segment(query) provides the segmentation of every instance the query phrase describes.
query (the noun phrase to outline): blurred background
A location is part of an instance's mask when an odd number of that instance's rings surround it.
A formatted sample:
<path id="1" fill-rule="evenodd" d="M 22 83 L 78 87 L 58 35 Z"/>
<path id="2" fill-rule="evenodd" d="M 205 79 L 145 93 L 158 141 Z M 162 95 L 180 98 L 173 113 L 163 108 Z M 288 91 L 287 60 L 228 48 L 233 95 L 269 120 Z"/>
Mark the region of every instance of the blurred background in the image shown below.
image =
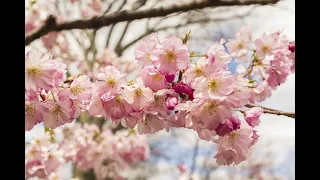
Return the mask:
<path id="1" fill-rule="evenodd" d="M 78 73 L 79 67 L 93 71 L 95 66 L 93 62 L 98 61 L 107 52 L 108 56 L 118 56 L 122 60 L 117 62 L 117 66 L 130 73 L 129 78 L 134 78 L 140 70 L 133 61 L 135 44 L 148 35 L 154 32 L 158 33 L 160 39 L 168 35 L 175 35 L 182 38 L 190 29 L 191 33 L 188 42 L 189 47 L 197 54 L 205 52 L 216 40 L 233 38 L 240 28 L 249 24 L 252 28 L 253 39 L 259 37 L 263 32 L 270 33 L 280 31 L 290 39 L 295 40 L 295 0 L 280 0 L 277 4 L 262 6 L 258 5 L 227 7 L 214 7 L 174 14 L 165 17 L 145 19 L 118 23 L 96 30 L 74 30 L 64 33 L 71 53 L 62 57 L 70 62 L 69 70 L 71 75 Z M 130 171 L 126 172 L 130 174 L 130 179 L 170 180 L 181 179 L 206 180 L 243 179 L 263 179 L 267 180 L 280 179 L 291 180 L 295 179 L 295 120 L 289 117 L 264 114 L 261 118 L 261 123 L 258 127 L 260 138 L 258 142 L 254 147 L 252 154 L 249 160 L 242 163 L 238 166 L 218 167 L 213 158 L 216 150 L 214 144 L 199 139 L 195 131 L 184 129 L 171 129 L 169 133 L 163 130 L 147 137 L 151 150 L 151 158 L 146 162 L 135 164 Z M 88 0 L 81 0 L 73 2 L 69 0 L 52 0 L 48 1 L 38 1 L 39 5 L 48 6 L 49 12 L 59 14 L 62 20 L 70 20 L 89 17 L 103 13 L 110 13 L 122 10 L 140 10 L 180 3 L 185 3 L 189 0 L 101 0 L 97 5 Z M 275 90 L 270 98 L 261 103 L 261 105 L 284 111 L 295 112 L 295 74 L 293 73 L 288 78 L 286 82 Z M 34 137 L 44 135 L 43 124 L 39 124 L 30 131 L 25 133 L 25 142 L 29 141 Z M 47 49 L 43 42 L 36 41 L 26 48 Z M 237 65 L 233 59 L 228 68 L 234 72 Z M 65 174 L 71 174 L 70 164 L 65 167 Z M 26 8 L 30 2 L 26 1 Z M 52 49 L 53 53 L 58 50 Z"/>

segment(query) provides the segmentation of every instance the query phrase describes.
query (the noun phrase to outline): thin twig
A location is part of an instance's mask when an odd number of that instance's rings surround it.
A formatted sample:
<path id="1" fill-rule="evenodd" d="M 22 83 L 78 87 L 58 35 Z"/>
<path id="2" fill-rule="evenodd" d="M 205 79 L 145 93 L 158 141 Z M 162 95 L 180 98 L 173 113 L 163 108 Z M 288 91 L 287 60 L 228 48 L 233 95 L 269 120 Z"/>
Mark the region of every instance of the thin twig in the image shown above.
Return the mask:
<path id="1" fill-rule="evenodd" d="M 281 111 L 274 109 L 269 108 L 262 106 L 254 104 L 248 104 L 245 106 L 251 108 L 255 107 L 259 107 L 263 109 L 264 111 L 264 113 L 271 114 L 279 115 L 283 115 L 288 117 L 295 118 L 295 113 L 293 112 L 287 112 Z M 241 111 L 242 113 L 244 112 L 242 111 Z"/>

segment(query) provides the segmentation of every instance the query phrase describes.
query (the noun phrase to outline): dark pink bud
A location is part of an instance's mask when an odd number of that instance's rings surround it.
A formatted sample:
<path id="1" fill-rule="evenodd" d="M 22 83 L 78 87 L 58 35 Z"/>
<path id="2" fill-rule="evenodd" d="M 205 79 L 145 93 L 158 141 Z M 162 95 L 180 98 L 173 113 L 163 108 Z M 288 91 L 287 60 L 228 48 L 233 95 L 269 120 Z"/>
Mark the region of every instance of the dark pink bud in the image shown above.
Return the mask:
<path id="1" fill-rule="evenodd" d="M 175 97 L 169 97 L 171 96 L 167 97 L 166 102 L 166 107 L 170 110 L 174 110 L 175 107 L 178 103 L 178 99 Z"/>
<path id="2" fill-rule="evenodd" d="M 172 83 L 173 82 L 175 78 L 175 74 L 170 75 L 166 74 L 165 77 L 168 83 Z"/>
<path id="3" fill-rule="evenodd" d="M 179 96 L 183 96 L 187 95 L 190 100 L 193 100 L 193 92 L 194 90 L 188 85 L 182 82 L 176 84 L 174 84 L 172 88 L 176 91 L 175 92 L 179 93 L 181 95 Z"/>
<path id="4" fill-rule="evenodd" d="M 241 122 L 237 116 L 236 115 L 232 115 L 229 119 L 226 120 L 224 124 L 220 124 L 216 129 L 216 131 L 215 129 L 216 133 L 220 136 L 223 136 L 230 133 L 234 130 L 236 130 L 240 128 Z"/>
<path id="5" fill-rule="evenodd" d="M 288 47 L 288 48 L 292 53 L 295 52 L 295 45 L 294 44 L 290 44 Z"/>

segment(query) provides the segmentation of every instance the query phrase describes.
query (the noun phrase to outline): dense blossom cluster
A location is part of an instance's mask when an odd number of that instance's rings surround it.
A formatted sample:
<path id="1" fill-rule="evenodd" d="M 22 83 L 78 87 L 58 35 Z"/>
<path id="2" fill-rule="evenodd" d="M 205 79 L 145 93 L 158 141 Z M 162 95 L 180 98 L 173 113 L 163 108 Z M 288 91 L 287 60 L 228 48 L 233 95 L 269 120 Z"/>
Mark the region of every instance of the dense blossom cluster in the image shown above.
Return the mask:
<path id="1" fill-rule="evenodd" d="M 142 65 L 142 70 L 136 79 L 127 82 L 126 74 L 109 64 L 100 68 L 92 78 L 83 74 L 76 75 L 66 81 L 66 67 L 61 61 L 53 59 L 48 53 L 33 51 L 28 52 L 25 59 L 26 91 L 25 119 L 26 131 L 32 129 L 34 125 L 43 121 L 45 126 L 53 129 L 74 120 L 83 112 L 88 112 L 91 116 L 103 117 L 107 120 L 111 120 L 114 124 L 120 123 L 125 127 L 136 128 L 140 134 L 151 134 L 164 129 L 168 131 L 172 128 L 187 128 L 196 131 L 201 139 L 217 143 L 218 150 L 215 156 L 218 165 L 225 165 L 238 164 L 247 159 L 251 148 L 257 141 L 259 136 L 254 128 L 260 123 L 259 117 L 265 111 L 258 107 L 245 110 L 241 109 L 248 103 L 260 102 L 271 96 L 271 91 L 284 82 L 289 74 L 294 71 L 295 58 L 295 44 L 279 33 L 263 34 L 255 40 L 252 39 L 250 29 L 246 27 L 236 34 L 236 38 L 228 41 L 222 40 L 213 44 L 205 54 L 196 54 L 187 47 L 186 43 L 187 39 L 181 39 L 174 36 L 169 36 L 160 41 L 156 34 L 152 34 L 137 44 L 134 52 L 136 60 Z M 248 67 L 243 72 L 244 65 L 239 66 L 236 74 L 232 74 L 228 69 L 228 65 L 234 57 L 240 63 L 249 61 Z M 87 162 L 81 163 L 76 165 L 84 169 L 91 167 Z M 244 119 L 237 115 L 237 111 L 244 113 Z M 90 134 L 76 135 L 81 138 Z M 224 45 L 228 48 L 227 52 Z"/>
<path id="2" fill-rule="evenodd" d="M 86 124 L 82 125 L 78 123 L 72 123 L 60 128 L 48 131 L 44 136 L 35 138 L 31 142 L 26 151 L 25 158 L 25 170 L 26 178 L 35 177 L 52 180 L 57 179 L 62 179 L 66 176 L 60 170 L 61 165 L 67 162 L 71 162 L 80 170 L 85 172 L 92 168 L 97 179 L 101 180 L 106 178 L 119 179 L 122 179 L 119 171 L 138 161 L 144 161 L 148 159 L 149 155 L 149 148 L 145 136 L 138 135 L 134 130 L 126 130 L 118 131 L 114 134 L 107 128 L 100 130 L 98 126 Z M 62 140 L 56 141 L 61 134 L 63 135 Z"/>

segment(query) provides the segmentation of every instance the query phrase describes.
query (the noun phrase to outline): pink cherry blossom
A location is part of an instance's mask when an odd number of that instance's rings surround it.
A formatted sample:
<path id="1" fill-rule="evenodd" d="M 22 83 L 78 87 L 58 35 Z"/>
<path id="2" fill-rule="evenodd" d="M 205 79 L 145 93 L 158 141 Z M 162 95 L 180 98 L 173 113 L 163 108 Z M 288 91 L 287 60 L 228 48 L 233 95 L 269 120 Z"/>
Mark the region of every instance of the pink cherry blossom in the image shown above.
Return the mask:
<path id="1" fill-rule="evenodd" d="M 208 97 L 210 98 L 223 100 L 224 99 L 234 91 L 234 87 L 232 87 L 232 83 L 236 80 L 236 76 L 225 76 L 221 73 L 217 74 L 213 74 L 208 78 L 200 77 L 196 78 L 194 82 L 191 85 L 192 88 L 195 89 L 194 93 L 194 97 L 197 98 L 204 98 Z"/>
<path id="2" fill-rule="evenodd" d="M 189 55 L 190 55 L 188 48 L 182 41 L 181 39 L 174 36 L 169 36 L 163 39 L 165 40 L 161 43 L 161 48 L 158 49 L 155 53 L 160 53 L 157 60 L 153 63 L 157 69 L 158 67 L 160 71 L 165 74 L 173 74 L 179 71 L 179 70 L 186 69 L 190 61 Z"/>
<path id="3" fill-rule="evenodd" d="M 52 60 L 51 55 L 43 52 L 30 51 L 26 53 L 25 60 L 25 85 L 27 90 L 31 89 L 36 91 L 38 87 L 39 88 L 42 88 L 46 90 L 50 90 L 62 84 L 64 80 L 64 75 L 66 71 L 66 65 L 64 64 L 60 61 L 56 60 Z"/>
<path id="4" fill-rule="evenodd" d="M 44 126 L 50 128 L 55 128 L 66 123 L 69 123 L 74 120 L 75 117 L 74 116 L 73 103 L 71 99 L 68 99 L 64 101 L 57 101 L 58 98 L 59 100 L 59 96 L 57 96 L 54 101 L 47 102 L 45 105 L 45 109 L 43 113 Z"/>
<path id="5" fill-rule="evenodd" d="M 60 151 L 58 151 L 54 149 L 52 150 L 48 153 L 48 154 L 47 158 L 44 164 L 45 164 L 45 168 L 47 173 L 49 174 L 57 170 L 57 168 L 63 163 L 62 152 Z"/>
<path id="6" fill-rule="evenodd" d="M 272 55 L 272 51 L 278 44 L 277 45 L 278 36 L 277 34 L 273 34 L 267 35 L 264 32 L 259 38 L 254 41 L 254 43 L 256 47 L 256 54 L 259 58 L 264 59 L 266 55 Z"/>
<path id="7" fill-rule="evenodd" d="M 232 164 L 237 165 L 241 163 L 243 161 L 247 159 L 247 154 L 243 153 L 238 153 L 233 149 L 224 149 L 220 148 L 217 152 L 215 156 L 217 164 L 221 166 L 228 166 Z"/>
<path id="8" fill-rule="evenodd" d="M 251 31 L 250 27 L 244 27 L 236 34 L 236 38 L 229 41 L 226 45 L 230 53 L 230 55 L 238 60 L 244 60 L 244 62 L 247 58 L 247 55 L 249 51 L 250 47 L 251 39 Z"/>
<path id="9" fill-rule="evenodd" d="M 196 64 L 190 63 L 188 68 L 185 72 L 183 78 L 183 82 L 188 83 L 186 84 L 191 84 L 197 77 L 201 77 L 201 76 L 206 78 L 210 76 L 212 73 L 216 73 L 224 70 L 218 63 L 210 64 L 209 63 L 208 59 L 201 59 L 194 63 Z"/>
<path id="10" fill-rule="evenodd" d="M 201 101 L 197 99 L 196 99 L 192 101 L 187 101 L 183 103 L 179 103 L 179 104 L 175 106 L 175 110 L 176 110 L 179 112 L 175 115 L 173 115 L 168 118 L 171 123 L 176 124 L 181 124 L 181 127 L 186 127 L 188 128 L 192 126 L 193 124 L 192 119 L 197 116 L 198 108 L 200 105 Z"/>
<path id="11" fill-rule="evenodd" d="M 144 112 L 142 115 L 142 121 L 138 123 L 138 130 L 139 134 L 152 134 L 165 128 L 166 127 L 165 118 L 162 117 L 153 112 Z"/>
<path id="12" fill-rule="evenodd" d="M 141 78 L 137 78 L 136 81 L 136 83 L 132 85 L 127 87 L 124 91 L 122 95 L 123 95 L 123 99 L 126 100 L 129 105 L 130 106 L 126 106 L 127 112 L 137 112 L 141 111 L 149 105 L 154 101 L 154 98 L 152 90 L 149 88 L 144 86 Z"/>
<path id="13" fill-rule="evenodd" d="M 252 128 L 242 128 L 242 127 L 239 129 L 231 132 L 231 133 L 219 138 L 217 141 L 217 145 L 218 143 L 220 147 L 224 149 L 230 149 L 230 148 L 235 150 L 236 154 L 241 154 L 247 152 L 248 152 L 253 140 L 251 137 L 253 132 Z"/>
<path id="14" fill-rule="evenodd" d="M 98 82 L 99 88 L 101 88 L 101 93 L 98 95 L 101 96 L 106 93 L 114 94 L 118 92 L 120 89 L 126 85 L 125 78 L 126 74 L 123 74 L 119 71 L 113 66 L 107 66 L 100 70 L 102 71 L 96 75 L 96 79 L 100 82 Z"/>
<path id="15" fill-rule="evenodd" d="M 70 97 L 72 100 L 77 101 L 82 104 L 86 105 L 90 103 L 92 96 L 92 87 L 91 82 L 89 77 L 85 75 L 81 75 L 81 76 L 74 78 L 70 86 L 70 88 L 67 88 L 59 92 L 65 96 L 64 99 L 68 97 Z"/>
<path id="16" fill-rule="evenodd" d="M 150 106 L 149 110 L 151 111 L 155 111 L 161 114 L 165 114 L 168 115 L 170 114 L 172 109 L 169 109 L 167 103 L 168 98 L 177 98 L 178 96 L 174 91 L 167 89 L 157 91 L 154 95 L 154 100 Z M 171 102 L 171 108 L 175 106 L 174 102 Z"/>
<path id="17" fill-rule="evenodd" d="M 141 77 L 143 81 L 145 86 L 148 87 L 154 91 L 156 91 L 167 88 L 167 84 L 168 84 L 166 79 L 164 75 L 152 66 L 146 66 L 142 69 L 141 73 Z"/>
<path id="18" fill-rule="evenodd" d="M 252 108 L 251 108 L 245 112 L 245 119 L 248 124 L 252 127 L 254 127 L 258 125 L 259 125 L 260 121 L 259 117 L 263 114 L 264 110 L 262 108 L 258 107 L 254 107 Z"/>
<path id="19" fill-rule="evenodd" d="M 252 90 L 250 87 L 253 85 L 249 83 L 249 80 L 244 78 L 240 76 L 238 76 L 236 81 L 233 82 L 234 90 L 227 98 L 226 100 L 231 107 L 238 108 L 242 107 L 248 103 L 251 97 Z"/>
<path id="20" fill-rule="evenodd" d="M 30 130 L 37 124 L 43 121 L 43 116 L 42 114 L 43 108 L 42 104 L 36 102 L 32 103 L 26 101 L 25 104 L 25 131 L 29 131 Z"/>
<path id="21" fill-rule="evenodd" d="M 229 64 L 232 59 L 232 57 L 226 52 L 224 47 L 223 45 L 226 41 L 223 39 L 221 39 L 220 42 L 216 42 L 211 46 L 207 52 L 208 60 L 209 58 L 209 63 L 213 64 L 215 62 L 225 64 Z"/>
<path id="22" fill-rule="evenodd" d="M 253 89 L 251 96 L 251 102 L 254 103 L 255 101 L 260 102 L 265 100 L 265 99 L 270 97 L 271 95 L 271 90 L 272 90 L 268 84 L 264 82 L 260 84 L 259 83 L 258 87 L 254 88 Z"/>
<path id="23" fill-rule="evenodd" d="M 274 87 L 278 86 L 286 81 L 286 79 L 290 72 L 290 67 L 289 67 L 285 65 L 280 61 L 275 60 L 270 62 L 270 66 L 266 71 L 268 74 L 267 82 L 269 86 Z"/>
<path id="24" fill-rule="evenodd" d="M 102 116 L 106 118 L 107 118 L 107 116 L 103 106 L 103 102 L 101 98 L 98 96 L 93 96 L 92 100 L 90 102 L 90 104 L 89 104 L 87 109 L 89 114 L 96 117 L 100 117 Z"/>
<path id="25" fill-rule="evenodd" d="M 157 35 L 158 34 L 153 33 L 143 40 L 137 44 L 137 45 L 134 51 L 135 58 L 142 64 L 144 65 L 142 66 L 151 65 L 152 63 L 152 62 L 158 59 L 158 53 L 154 51 L 156 50 L 159 43 L 159 41 Z"/>
<path id="26" fill-rule="evenodd" d="M 114 123 L 118 123 L 119 120 L 124 117 L 127 116 L 127 112 L 125 108 L 127 106 L 129 106 L 127 102 L 124 100 L 121 94 L 118 94 L 111 96 L 109 100 L 104 100 L 102 104 L 105 112 L 106 116 L 110 118 Z"/>
<path id="27" fill-rule="evenodd" d="M 231 117 L 231 111 L 226 107 L 224 103 L 219 101 L 210 99 L 211 98 L 207 98 L 200 101 L 198 102 L 199 106 L 193 110 L 193 113 L 191 113 L 195 116 L 192 118 L 193 126 L 197 126 L 201 129 L 215 130 L 220 124 L 220 123 L 224 123 L 227 118 Z"/>

